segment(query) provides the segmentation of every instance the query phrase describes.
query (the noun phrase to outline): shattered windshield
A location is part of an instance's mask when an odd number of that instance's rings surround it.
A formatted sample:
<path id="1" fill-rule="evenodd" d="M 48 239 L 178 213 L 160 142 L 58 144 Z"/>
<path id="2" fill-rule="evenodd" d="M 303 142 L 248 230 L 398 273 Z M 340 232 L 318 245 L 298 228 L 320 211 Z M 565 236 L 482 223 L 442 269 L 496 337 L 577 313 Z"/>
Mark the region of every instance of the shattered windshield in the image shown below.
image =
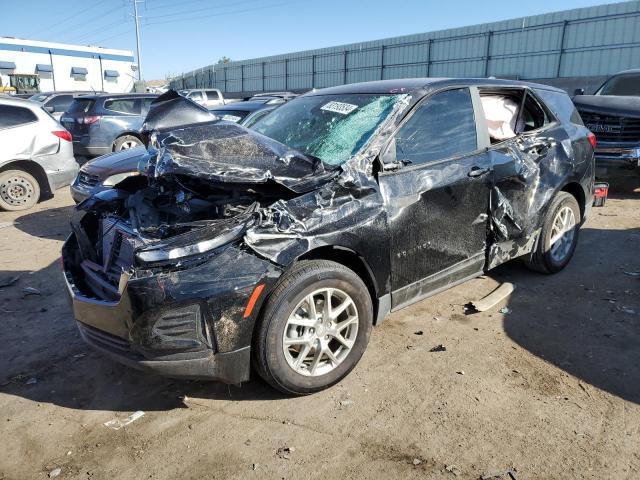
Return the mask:
<path id="1" fill-rule="evenodd" d="M 343 164 L 363 147 L 375 131 L 391 112 L 400 95 L 354 94 L 334 95 L 301 97 L 283 105 L 256 123 L 252 129 L 303 153 L 319 158 L 326 164 L 336 166 Z"/>

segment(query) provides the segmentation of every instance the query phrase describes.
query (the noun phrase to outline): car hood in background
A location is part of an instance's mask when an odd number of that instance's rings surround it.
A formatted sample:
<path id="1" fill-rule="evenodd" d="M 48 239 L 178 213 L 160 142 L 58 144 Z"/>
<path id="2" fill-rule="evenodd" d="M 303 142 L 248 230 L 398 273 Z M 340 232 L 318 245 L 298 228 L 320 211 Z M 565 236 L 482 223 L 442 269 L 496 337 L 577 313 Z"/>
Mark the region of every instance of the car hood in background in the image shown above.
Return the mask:
<path id="1" fill-rule="evenodd" d="M 97 158 L 89 162 L 82 167 L 82 171 L 92 175 L 96 175 L 102 179 L 112 175 L 126 172 L 137 171 L 139 162 L 149 155 L 144 147 L 137 147 L 104 155 Z"/>
<path id="2" fill-rule="evenodd" d="M 597 113 L 608 114 L 612 114 L 616 116 L 633 117 L 640 117 L 640 97 L 632 96 L 584 95 L 579 95 L 573 98 L 573 101 L 578 110 L 582 110 Z"/>

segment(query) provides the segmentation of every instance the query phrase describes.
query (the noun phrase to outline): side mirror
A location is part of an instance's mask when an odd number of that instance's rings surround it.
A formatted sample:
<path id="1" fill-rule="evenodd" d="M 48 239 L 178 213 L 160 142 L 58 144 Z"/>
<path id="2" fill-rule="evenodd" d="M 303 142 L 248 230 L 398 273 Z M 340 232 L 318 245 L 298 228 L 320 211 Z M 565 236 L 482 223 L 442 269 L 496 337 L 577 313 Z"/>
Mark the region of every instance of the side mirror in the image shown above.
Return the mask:
<path id="1" fill-rule="evenodd" d="M 584 95 L 585 93 L 585 92 L 584 88 L 578 88 L 574 90 L 574 96 Z"/>
<path id="2" fill-rule="evenodd" d="M 55 111 L 55 107 L 51 106 L 47 106 L 43 108 L 49 113 L 54 113 Z"/>

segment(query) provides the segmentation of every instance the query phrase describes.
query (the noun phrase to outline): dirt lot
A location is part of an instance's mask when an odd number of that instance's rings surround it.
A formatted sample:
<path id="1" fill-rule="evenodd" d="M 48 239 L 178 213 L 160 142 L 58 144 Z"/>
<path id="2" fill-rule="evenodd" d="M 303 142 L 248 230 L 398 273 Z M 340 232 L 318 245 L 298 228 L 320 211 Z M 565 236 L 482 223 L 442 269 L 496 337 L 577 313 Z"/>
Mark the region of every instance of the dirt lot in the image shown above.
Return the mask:
<path id="1" fill-rule="evenodd" d="M 330 390 L 305 398 L 283 398 L 256 379 L 239 387 L 197 382 L 181 382 L 145 375 L 116 364 L 87 349 L 77 334 L 63 288 L 58 260 L 72 202 L 66 190 L 26 214 L 0 213 L 0 224 L 15 221 L 15 225 L 0 228 L 0 281 L 20 277 L 14 285 L 0 289 L 0 479 L 45 478 L 58 467 L 62 479 L 219 478 L 478 478 L 492 472 L 506 479 L 640 478 L 640 276 L 630 274 L 640 271 L 640 192 L 609 200 L 605 208 L 596 210 L 582 232 L 578 249 L 571 266 L 557 276 L 540 276 L 514 263 L 390 316 L 375 332 L 363 360 L 347 379 Z M 483 296 L 507 279 L 518 286 L 510 299 L 486 314 L 465 315 L 463 304 Z M 139 409 L 146 415 L 117 431 L 104 425 L 105 421 L 125 418 Z M 26 294 L 25 287 L 37 288 L 41 294 Z M 429 352 L 441 343 L 447 351 Z M 506 305 L 510 313 L 498 312 Z"/>

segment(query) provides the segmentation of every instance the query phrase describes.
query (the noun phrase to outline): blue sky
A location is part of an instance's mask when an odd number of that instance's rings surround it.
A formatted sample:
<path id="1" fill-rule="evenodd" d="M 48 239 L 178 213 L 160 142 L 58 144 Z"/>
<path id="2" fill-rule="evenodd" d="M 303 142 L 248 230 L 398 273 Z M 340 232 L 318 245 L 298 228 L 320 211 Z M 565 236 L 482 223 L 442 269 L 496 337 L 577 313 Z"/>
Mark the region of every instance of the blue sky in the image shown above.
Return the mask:
<path id="1" fill-rule="evenodd" d="M 565 0 L 561 2 L 548 0 L 527 1 L 499 0 L 484 2 L 477 0 L 404 0 L 395 2 L 378 0 L 147 0 L 140 3 L 142 64 L 145 80 L 159 79 L 213 63 L 223 56 L 236 60 L 408 34 L 417 33 L 532 15 L 554 11 L 615 2 L 583 0 Z M 57 42 L 100 45 L 109 48 L 121 48 L 135 51 L 135 41 L 132 0 L 103 0 L 99 2 L 74 0 L 30 0 L 26 3 L 13 0 L 0 0 L 0 35 Z"/>

